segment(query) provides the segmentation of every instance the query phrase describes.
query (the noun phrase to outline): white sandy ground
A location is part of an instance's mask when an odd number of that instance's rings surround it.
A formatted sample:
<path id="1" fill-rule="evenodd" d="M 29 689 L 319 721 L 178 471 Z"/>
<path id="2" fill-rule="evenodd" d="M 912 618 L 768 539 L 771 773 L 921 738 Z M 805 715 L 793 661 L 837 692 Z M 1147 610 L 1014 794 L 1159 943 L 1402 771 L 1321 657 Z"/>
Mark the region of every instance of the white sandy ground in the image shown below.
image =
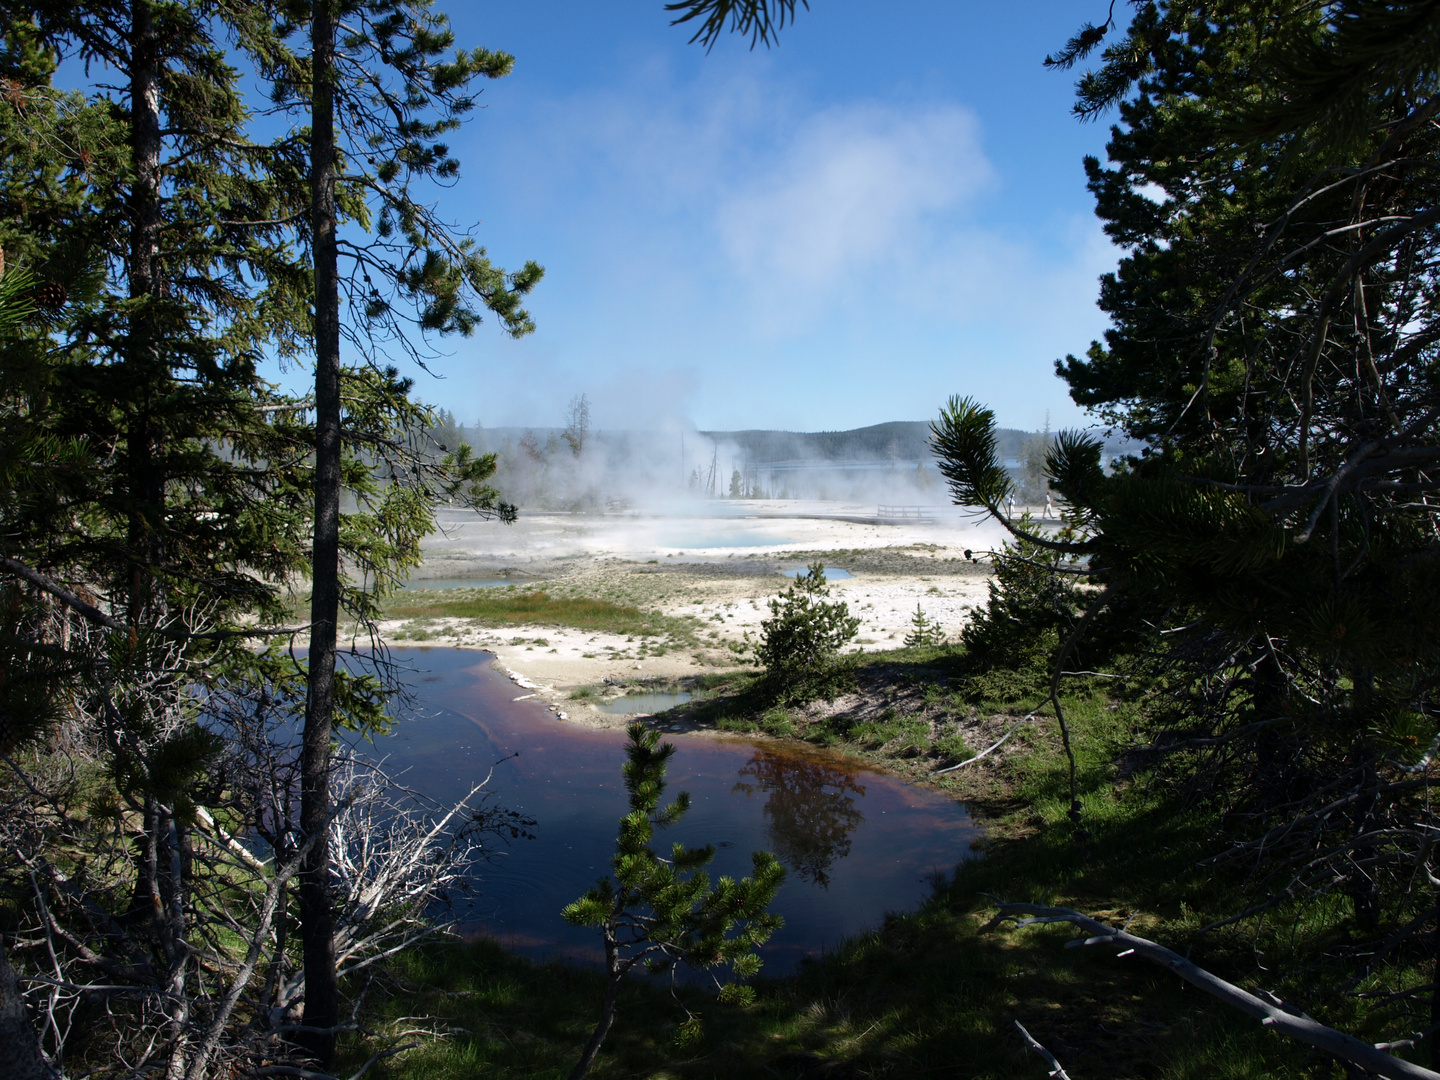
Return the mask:
<path id="1" fill-rule="evenodd" d="M 568 696 L 577 686 L 627 684 L 633 693 L 651 679 L 664 681 L 734 667 L 741 663 L 733 649 L 769 615 L 767 603 L 787 582 L 780 572 L 816 557 L 855 576 L 832 582 L 832 596 L 845 601 L 862 622 L 853 650 L 895 648 L 902 644 L 917 605 L 952 639 L 987 595 L 988 565 L 964 558 L 967 548 L 978 557 L 1005 538 L 1002 526 L 934 507 L 932 522 L 872 525 L 875 508 L 826 503 L 738 501 L 722 505 L 727 515 L 526 515 L 512 528 L 451 511 L 444 514 L 443 530 L 426 540 L 426 562 L 415 578 L 507 577 L 517 584 L 542 585 L 555 596 L 590 596 L 672 616 L 688 615 L 703 621 L 702 646 L 676 647 L 658 640 L 548 626 L 486 627 L 466 619 L 390 620 L 381 629 L 393 645 L 439 644 L 493 650 L 499 667 L 517 683 L 517 696 L 536 696 L 573 721 L 599 726 L 623 725 L 629 717 L 605 713 Z"/>

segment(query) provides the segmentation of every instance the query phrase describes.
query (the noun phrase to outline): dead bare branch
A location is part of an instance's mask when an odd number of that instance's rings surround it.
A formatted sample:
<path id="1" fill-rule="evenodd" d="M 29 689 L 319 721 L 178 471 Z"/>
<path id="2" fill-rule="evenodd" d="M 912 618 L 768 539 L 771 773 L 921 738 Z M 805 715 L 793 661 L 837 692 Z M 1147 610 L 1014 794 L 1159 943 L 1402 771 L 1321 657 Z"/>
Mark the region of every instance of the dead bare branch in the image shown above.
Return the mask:
<path id="1" fill-rule="evenodd" d="M 999 910 L 986 926 L 987 931 L 1006 921 L 1015 921 L 1017 928 L 1068 921 L 1092 936 L 1070 942 L 1067 947 L 1106 944 L 1121 948 L 1121 955 L 1138 955 L 1162 965 L 1185 981 L 1213 997 L 1261 1021 L 1263 1025 L 1389 1080 L 1440 1080 L 1440 1074 L 1396 1057 L 1370 1044 L 1285 1008 L 1276 997 L 1267 1000 L 1217 977 L 1164 946 L 1113 927 L 1071 909 L 1023 903 L 997 902 Z"/>
<path id="2" fill-rule="evenodd" d="M 1021 1023 L 1017 1019 L 1013 1024 L 1020 1033 L 1026 1044 L 1027 1048 L 1039 1055 L 1050 1067 L 1049 1076 L 1057 1080 L 1070 1080 L 1069 1076 L 1056 1058 L 1044 1046 L 1034 1039 Z"/>

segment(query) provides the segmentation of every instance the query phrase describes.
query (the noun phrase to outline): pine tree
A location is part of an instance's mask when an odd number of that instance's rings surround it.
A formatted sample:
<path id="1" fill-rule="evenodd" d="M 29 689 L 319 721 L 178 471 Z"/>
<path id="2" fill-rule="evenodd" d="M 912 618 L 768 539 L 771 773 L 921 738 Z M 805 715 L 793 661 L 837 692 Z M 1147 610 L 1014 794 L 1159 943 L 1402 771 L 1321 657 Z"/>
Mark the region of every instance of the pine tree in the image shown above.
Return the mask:
<path id="1" fill-rule="evenodd" d="M 762 621 L 758 639 L 750 646 L 755 660 L 763 669 L 767 692 L 780 701 L 804 700 L 820 694 L 832 694 L 846 671 L 839 658 L 840 650 L 856 637 L 860 624 L 860 618 L 850 615 L 847 603 L 831 599 L 823 565 L 817 562 L 769 603 L 770 617 Z"/>
<path id="2" fill-rule="evenodd" d="M 1407 884 L 1425 852 L 1402 837 L 1432 820 L 1424 798 L 1400 781 L 1438 736 L 1440 563 L 1435 556 L 1439 329 L 1432 303 L 1440 228 L 1433 160 L 1437 149 L 1433 5 L 1353 3 L 1324 6 L 1139 4 L 1129 29 L 1080 82 L 1077 110 L 1086 117 L 1117 109 L 1108 167 L 1086 162 L 1099 214 L 1127 256 L 1102 283 L 1100 304 L 1113 320 L 1103 342 L 1056 365 L 1076 401 L 1147 444 L 1144 452 L 1107 475 L 1096 438 L 1063 432 L 1045 462 L 1050 484 L 1065 499 L 1072 535 L 1050 538 L 1007 523 L 1032 549 L 1068 560 L 1094 588 L 1075 595 L 1085 609 L 1053 653 L 1052 706 L 1061 715 L 1058 687 L 1066 659 L 1106 610 L 1166 673 L 1167 698 L 1189 701 L 1178 722 L 1191 737 L 1225 738 L 1234 770 L 1207 778 L 1208 790 L 1305 843 L 1249 849 L 1281 882 L 1253 908 L 1266 912 L 1284 896 L 1346 894 L 1355 940 L 1418 934 L 1434 912 Z M 956 501 L 985 508 L 1000 520 L 1010 484 L 995 454 L 993 417 L 975 402 L 954 400 L 935 424 L 935 443 Z M 1328 817 L 1317 791 L 1363 791 L 1364 811 Z M 1067 64 L 1099 46 L 1111 26 L 1083 30 L 1055 60 Z M 1357 943 L 1356 970 L 1377 961 Z M 1313 856 L 1327 843 L 1346 855 Z"/>
<path id="3" fill-rule="evenodd" d="M 1100 301 L 1115 326 L 1087 355 L 1058 365 L 1076 397 L 1151 446 L 1123 477 L 1102 478 L 1096 447 L 1073 440 L 1053 463 L 1090 512 L 1100 544 L 1125 548 L 1107 559 L 1107 572 L 1127 589 L 1195 604 L 1236 635 L 1262 628 L 1320 662 L 1374 670 L 1380 685 L 1421 707 L 1438 655 L 1419 633 L 1437 599 L 1426 504 L 1440 450 L 1434 422 L 1436 318 L 1427 299 L 1433 286 L 1437 184 L 1417 165 L 1440 147 L 1430 124 L 1435 58 L 1399 59 L 1418 42 L 1395 34 L 1401 22 L 1430 19 L 1418 6 L 1341 5 L 1325 12 L 1254 4 L 1218 14 L 1181 5 L 1146 5 L 1098 72 L 1081 83 L 1081 106 L 1092 111 L 1115 101 L 1124 124 L 1112 137 L 1108 170 L 1092 160 L 1086 167 L 1107 231 L 1129 250 L 1117 273 L 1104 279 Z M 1137 194 L 1157 187 L 1166 194 L 1158 203 Z M 1369 55 L 1377 67 L 1356 69 L 1355 56 Z M 1406 671 L 1391 667 L 1386 658 L 1406 658 Z"/>
<path id="4" fill-rule="evenodd" d="M 265 348 L 284 350 L 294 324 L 256 298 L 252 283 L 285 279 L 284 244 L 277 242 L 286 205 L 266 169 L 268 150 L 247 140 L 235 79 L 210 36 L 214 25 L 190 6 L 138 3 L 104 8 L 46 6 L 8 23 L 5 66 L 10 90 L 0 108 L 6 155 L 7 236 L 15 260 L 38 275 L 48 324 L 6 348 L 9 418 L 28 440 L 71 448 L 65 469 L 14 488 L 8 554 L 23 568 L 96 595 L 102 615 L 125 623 L 134 641 L 123 658 L 74 657 L 73 662 L 132 672 L 151 689 L 136 730 L 114 733 L 112 751 L 121 755 L 122 735 L 145 741 L 154 717 L 184 707 L 186 677 L 159 643 L 198 631 L 189 612 L 204 610 L 213 630 L 255 613 L 279 616 L 278 582 L 300 567 L 302 525 L 285 494 L 294 478 L 285 469 L 254 466 L 293 457 L 282 432 L 254 407 L 269 394 L 255 375 L 254 358 Z M 129 769 L 145 779 L 126 792 L 142 821 L 134 903 L 149 911 L 155 865 L 168 865 L 170 847 L 187 844 L 186 827 L 152 783 L 157 755 L 205 750 L 192 729 L 179 728 L 169 749 L 159 746 Z M 71 53 L 117 72 L 120 100 L 59 93 L 49 84 L 60 57 Z M 134 660 L 151 654 L 169 675 L 138 673 Z M 221 636 L 222 656 L 244 652 L 240 638 Z M 211 641 L 209 663 L 193 675 L 222 670 Z"/>
<path id="5" fill-rule="evenodd" d="M 308 106 L 309 144 L 310 245 L 315 288 L 315 498 L 310 646 L 301 789 L 301 823 L 308 836 L 322 830 L 330 808 L 329 761 L 336 706 L 338 622 L 343 602 L 364 619 L 373 611 L 374 590 L 347 591 L 340 571 L 341 495 L 346 455 L 342 435 L 342 386 L 369 387 L 373 410 L 402 418 L 412 412 L 408 382 L 379 360 L 387 344 L 416 357 L 404 312 L 409 305 L 411 327 L 423 333 L 470 333 L 488 309 L 514 337 L 534 328 L 520 301 L 543 273 L 533 262 L 512 276 L 494 267 L 469 237 L 453 233 L 412 191 L 425 178 L 449 178 L 459 169 L 442 139 L 475 104 L 469 87 L 476 78 L 499 78 L 511 71 L 512 57 L 480 48 L 441 58 L 454 42 L 446 21 L 423 0 L 380 0 L 374 3 L 316 0 L 307 13 L 308 62 L 280 57 L 274 70 L 278 95 Z M 332 1059 L 339 1004 L 328 890 L 328 849 L 323 841 L 312 846 L 301 876 L 302 932 L 305 953 L 307 1046 L 321 1063 Z M 428 522 L 428 492 L 397 484 L 389 494 L 403 506 L 408 524 L 395 539 L 402 562 L 415 552 Z M 493 457 L 473 458 L 463 449 L 450 462 L 464 484 L 492 506 L 494 493 L 479 486 L 494 467 Z M 373 223 L 373 238 L 355 250 L 356 275 L 341 275 L 339 233 L 345 221 L 361 230 Z M 345 334 L 367 359 L 367 366 L 347 373 L 340 356 Z M 342 281 L 363 281 L 362 288 L 347 296 L 353 315 L 348 327 L 342 320 Z M 380 590 L 392 584 L 381 565 Z"/>
<path id="6" fill-rule="evenodd" d="M 292 348 L 296 331 L 285 286 L 258 296 L 248 284 L 293 278 L 277 219 L 286 213 L 281 193 L 260 169 L 271 151 L 246 140 L 232 72 L 221 63 L 204 28 L 181 7 L 167 7 L 157 28 L 143 6 L 110 20 L 73 7 L 38 24 L 10 22 L 6 64 L 11 91 L 0 106 L 0 137 L 6 141 L 3 243 L 12 261 L 38 275 L 53 300 L 50 334 L 60 333 L 61 348 L 36 340 L 23 386 L 44 408 L 25 411 L 26 423 L 59 438 L 84 438 L 95 459 L 62 515 L 90 514 L 86 529 L 30 518 L 29 536 L 49 536 L 45 551 L 29 551 L 52 569 L 84 565 L 90 587 L 104 588 L 131 620 L 148 621 L 200 599 L 246 611 L 275 598 L 273 581 L 299 566 L 299 548 L 282 540 L 285 500 L 269 498 L 289 481 L 280 471 L 247 469 L 246 461 L 286 459 L 285 438 L 255 406 L 269 397 L 253 368 L 259 350 Z M 57 91 L 48 84 L 57 61 L 68 49 L 132 73 L 126 95 L 143 106 L 132 109 Z M 264 543 L 240 541 L 262 528 L 272 532 Z M 169 118 L 156 145 L 157 108 Z M 132 60 L 132 39 L 140 42 L 141 60 Z"/>
<path id="7" fill-rule="evenodd" d="M 194 724 L 171 723 L 217 684 L 293 694 L 293 664 L 278 651 L 247 648 L 287 613 L 283 593 L 312 563 L 314 403 L 279 397 L 256 376 L 255 359 L 264 352 L 295 358 L 311 335 L 311 271 L 305 262 L 306 147 L 292 137 L 265 146 L 249 141 L 234 70 L 212 35 L 222 30 L 270 76 L 297 69 L 261 7 L 136 4 L 45 8 L 7 21 L 0 103 L 0 199 L 6 203 L 0 230 L 13 285 L 31 277 L 43 320 L 12 327 L 0 351 L 4 476 L 3 570 L 13 579 L 0 649 L 36 679 L 4 679 L 8 746 L 53 722 L 55 697 L 82 690 L 119 705 L 126 722 L 108 734 L 121 802 L 143 820 L 133 888 L 136 911 L 149 911 L 156 896 L 178 915 L 157 925 L 156 947 L 168 956 L 183 936 L 186 880 L 167 871 L 177 856 L 186 863 L 187 811 L 204 787 L 202 764 L 217 748 Z M 341 468 L 360 509 L 346 519 L 342 551 L 372 587 L 354 591 L 347 606 L 362 618 L 373 612 L 373 584 L 392 582 L 415 558 L 436 500 L 458 495 L 508 515 L 484 482 L 495 462 L 460 445 L 438 462 L 423 444 L 431 413 L 408 399 L 408 383 L 382 364 L 346 372 L 347 419 Z M 514 299 L 539 273 L 508 281 L 465 239 L 439 235 L 452 259 L 411 243 L 411 261 L 394 267 L 401 291 L 422 297 L 418 322 L 438 330 L 467 329 L 476 321 L 462 294 L 472 286 L 518 330 L 529 324 Z M 49 84 L 59 59 L 72 53 L 120 72 L 123 99 L 60 93 Z M 340 722 L 360 727 L 381 722 L 382 688 L 372 679 L 336 673 Z M 57 606 L 118 635 L 72 633 Z M 372 327 L 385 325 L 386 307 L 372 295 L 361 306 Z M 400 222 L 407 242 L 428 234 L 424 213 Z M 192 978 L 194 959 L 180 959 L 165 978 Z M 407 207 L 393 198 L 381 226 Z M 347 212 L 363 210 L 350 191 Z"/>
<path id="8" fill-rule="evenodd" d="M 571 1080 L 580 1080 L 589 1070 L 614 1021 L 619 988 L 628 974 L 639 965 L 654 975 L 669 971 L 680 962 L 698 970 L 726 966 L 741 979 L 750 978 L 761 968 L 757 950 L 784 922 L 767 910 L 784 879 L 785 870 L 769 852 L 752 852 L 752 875 L 736 881 L 724 876 L 713 884 L 703 868 L 715 858 L 713 845 L 693 849 L 677 842 L 666 859 L 651 848 L 655 832 L 677 823 L 689 808 L 689 795 L 682 791 L 670 805 L 661 807 L 667 765 L 675 750 L 674 744 L 660 743 L 660 734 L 637 722 L 628 727 L 627 759 L 623 769 L 630 810 L 621 820 L 611 874 L 561 912 L 569 923 L 600 928 L 604 946 L 607 976 L 600 1019 L 571 1074 Z M 753 991 L 734 981 L 721 987 L 721 1000 L 753 1001 Z"/>
<path id="9" fill-rule="evenodd" d="M 945 640 L 945 635 L 938 622 L 926 616 L 918 601 L 915 612 L 911 619 L 911 627 L 903 640 L 907 648 L 931 647 L 943 644 Z"/>
<path id="10" fill-rule="evenodd" d="M 280 584 L 300 567 L 305 517 L 294 514 L 294 443 L 264 409 L 275 399 L 255 375 L 254 359 L 265 348 L 283 353 L 294 336 L 293 271 L 278 240 L 285 211 L 282 188 L 272 183 L 267 150 L 248 141 L 233 72 L 210 37 L 215 23 L 186 4 L 45 7 L 10 13 L 1 63 L 6 91 L 0 98 L 0 186 L 7 281 L 33 280 L 34 318 L 11 327 L 0 345 L 0 416 L 6 433 L 0 555 L 5 574 L 4 685 L 7 748 L 65 724 L 66 737 L 107 778 L 96 799 L 114 798 L 117 825 L 135 830 L 128 895 L 116 912 L 124 933 L 90 923 L 80 962 L 164 1001 L 167 1036 L 157 1048 L 173 1076 L 196 1064 L 184 1036 L 198 1019 L 187 1012 L 201 963 L 189 940 L 195 874 L 189 837 L 217 741 L 196 720 L 196 703 L 225 671 L 252 664 L 241 623 L 281 615 Z M 66 55 L 105 64 L 114 75 L 119 97 L 58 91 L 51 82 Z M 127 949 L 133 964 L 113 966 Z"/>

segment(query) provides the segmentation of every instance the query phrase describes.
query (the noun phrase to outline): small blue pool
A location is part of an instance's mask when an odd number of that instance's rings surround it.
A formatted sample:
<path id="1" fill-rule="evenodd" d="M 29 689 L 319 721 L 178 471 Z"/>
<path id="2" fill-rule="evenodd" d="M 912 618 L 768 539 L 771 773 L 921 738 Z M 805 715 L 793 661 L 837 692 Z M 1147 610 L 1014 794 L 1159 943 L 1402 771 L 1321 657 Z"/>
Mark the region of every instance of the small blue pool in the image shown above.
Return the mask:
<path id="1" fill-rule="evenodd" d="M 612 714 L 654 714 L 690 702 L 692 695 L 684 691 L 673 693 L 653 693 L 626 695 L 597 706 L 601 711 Z"/>

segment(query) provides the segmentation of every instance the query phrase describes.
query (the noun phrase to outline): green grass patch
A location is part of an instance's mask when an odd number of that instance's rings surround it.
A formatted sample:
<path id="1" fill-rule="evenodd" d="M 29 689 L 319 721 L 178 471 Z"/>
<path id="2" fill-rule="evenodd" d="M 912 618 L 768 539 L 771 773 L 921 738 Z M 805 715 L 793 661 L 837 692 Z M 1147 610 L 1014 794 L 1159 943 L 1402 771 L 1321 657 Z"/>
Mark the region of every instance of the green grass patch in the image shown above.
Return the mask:
<path id="1" fill-rule="evenodd" d="M 877 750 L 892 743 L 899 752 L 911 747 L 928 746 L 929 725 L 917 717 L 900 715 L 894 708 L 889 708 L 880 720 L 855 724 L 844 733 L 847 739 L 867 749 Z"/>
<path id="2" fill-rule="evenodd" d="M 757 725 L 757 729 L 777 738 L 788 738 L 794 736 L 796 732 L 796 722 L 784 708 L 775 708 L 767 711 L 760 719 Z"/>
<path id="3" fill-rule="evenodd" d="M 386 616 L 390 618 L 456 617 L 470 619 L 489 625 L 515 625 L 524 624 L 553 625 L 634 636 L 651 636 L 665 634 L 690 636 L 694 619 L 668 617 L 647 613 L 635 607 L 587 597 L 553 596 L 545 589 L 529 590 L 479 590 L 458 598 L 398 599 L 387 606 Z"/>

